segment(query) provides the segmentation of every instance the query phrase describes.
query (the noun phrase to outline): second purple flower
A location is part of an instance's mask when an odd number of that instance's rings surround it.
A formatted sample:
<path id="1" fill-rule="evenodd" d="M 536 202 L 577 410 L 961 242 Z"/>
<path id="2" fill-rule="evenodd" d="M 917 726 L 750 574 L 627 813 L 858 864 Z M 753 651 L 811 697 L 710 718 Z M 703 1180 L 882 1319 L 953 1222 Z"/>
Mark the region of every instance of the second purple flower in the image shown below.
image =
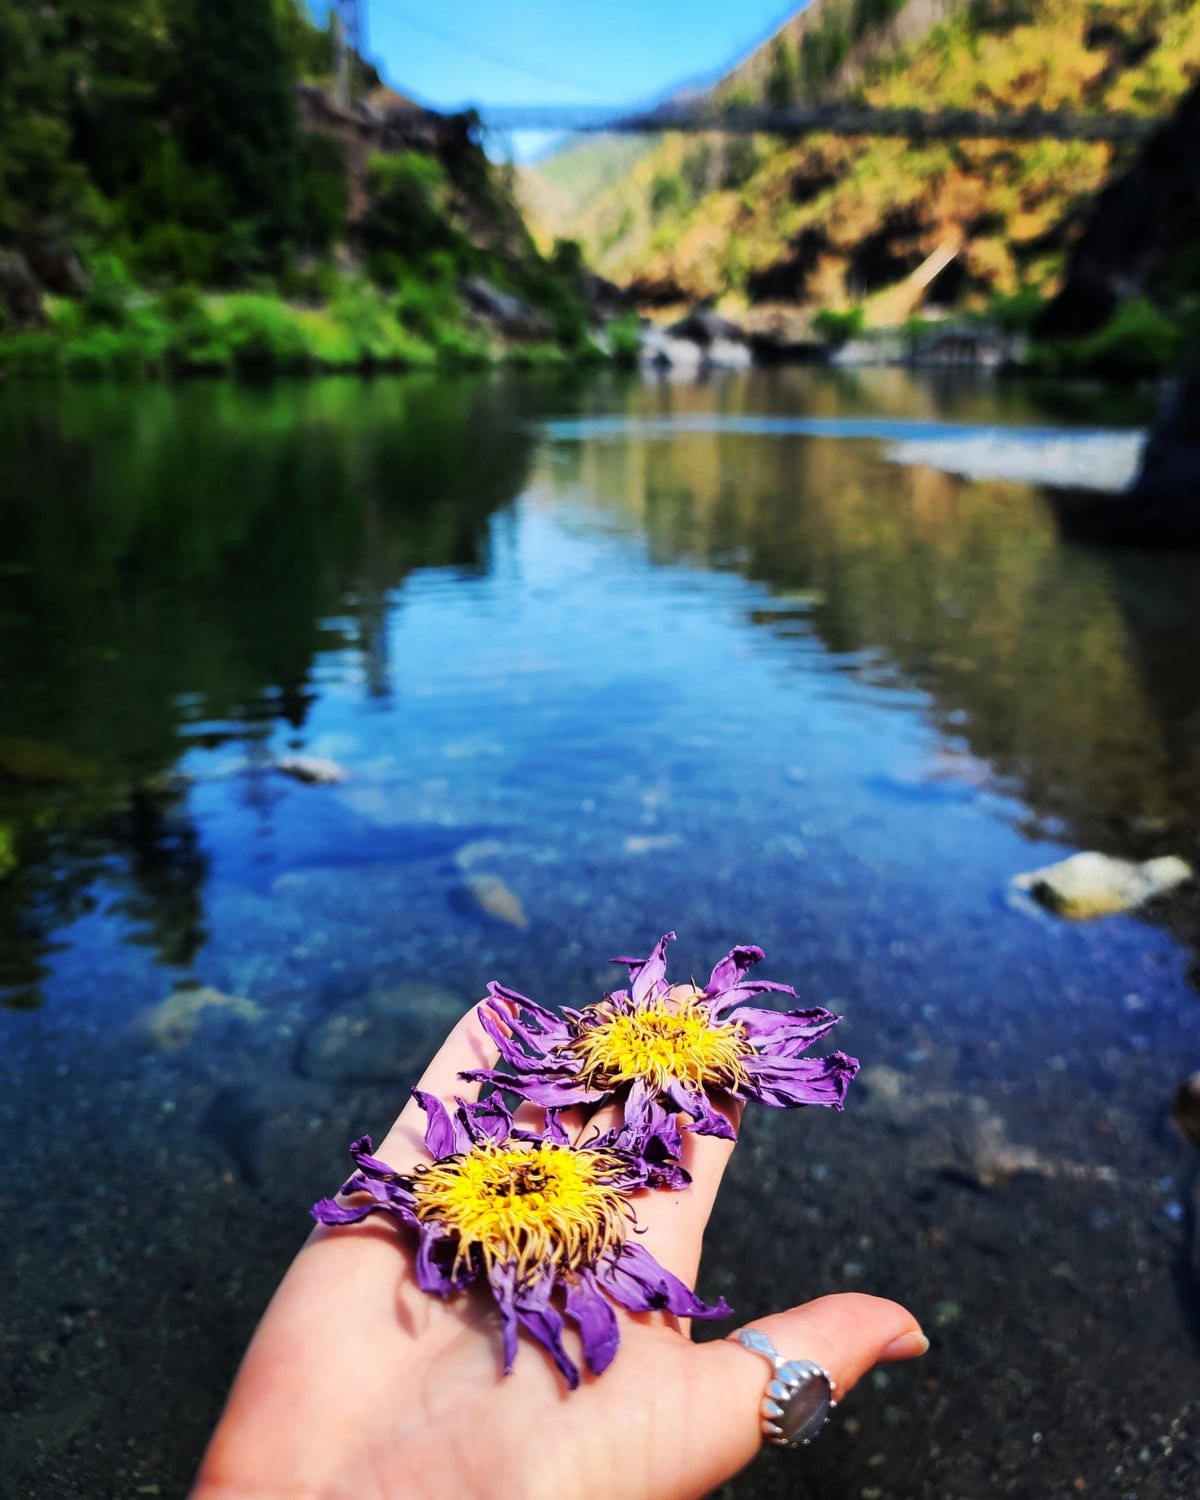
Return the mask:
<path id="1" fill-rule="evenodd" d="M 744 1001 L 769 991 L 795 996 L 790 986 L 746 977 L 764 953 L 755 946 L 737 946 L 716 965 L 706 986 L 667 983 L 666 946 L 675 933 L 667 933 L 646 959 L 616 958 L 630 968 L 630 986 L 580 1010 L 552 1011 L 494 982 L 478 1014 L 511 1071 L 481 1070 L 465 1076 L 506 1089 L 551 1111 L 620 1097 L 628 1132 L 645 1143 L 656 1137 L 672 1150 L 678 1143 L 675 1113 L 683 1114 L 697 1132 L 733 1138 L 733 1129 L 709 1096 L 711 1090 L 780 1107 L 820 1104 L 840 1109 L 859 1061 L 840 1052 L 813 1059 L 801 1055 L 841 1019 L 822 1008 L 782 1012 L 746 1005 Z"/>

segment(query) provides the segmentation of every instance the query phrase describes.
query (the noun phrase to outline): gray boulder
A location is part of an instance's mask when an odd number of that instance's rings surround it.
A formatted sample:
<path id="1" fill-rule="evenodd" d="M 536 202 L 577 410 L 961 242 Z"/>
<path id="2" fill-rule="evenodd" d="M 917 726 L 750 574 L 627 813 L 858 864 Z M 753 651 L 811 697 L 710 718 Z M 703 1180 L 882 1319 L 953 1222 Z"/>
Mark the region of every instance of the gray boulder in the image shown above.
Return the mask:
<path id="1" fill-rule="evenodd" d="M 547 337 L 551 331 L 550 323 L 544 314 L 520 297 L 502 290 L 482 276 L 466 277 L 459 288 L 469 311 L 490 324 L 502 335 L 518 340 L 534 340 Z"/>

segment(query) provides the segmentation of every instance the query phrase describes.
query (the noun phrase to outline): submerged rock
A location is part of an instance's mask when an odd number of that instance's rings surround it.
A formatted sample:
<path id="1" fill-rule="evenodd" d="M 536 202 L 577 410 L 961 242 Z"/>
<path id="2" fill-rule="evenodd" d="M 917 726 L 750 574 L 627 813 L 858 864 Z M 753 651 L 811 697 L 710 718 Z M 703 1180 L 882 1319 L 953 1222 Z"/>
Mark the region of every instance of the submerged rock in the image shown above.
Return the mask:
<path id="1" fill-rule="evenodd" d="M 520 929 L 528 928 L 529 923 L 520 899 L 500 876 L 481 872 L 467 874 L 461 888 L 462 904 L 467 914 L 497 920 Z"/>
<path id="2" fill-rule="evenodd" d="M 226 995 L 209 986 L 192 986 L 179 988 L 163 1001 L 142 1011 L 135 1022 L 136 1029 L 148 1040 L 164 1052 L 180 1052 L 194 1040 L 201 1014 L 207 1010 L 221 1010 L 248 1023 L 259 1020 L 263 1013 L 261 1007 L 244 997 Z"/>
<path id="3" fill-rule="evenodd" d="M 1133 910 L 1191 879 L 1194 873 L 1186 861 L 1174 856 L 1165 856 L 1138 864 L 1094 852 L 1081 852 L 1053 865 L 1016 877 L 1014 884 L 1018 889 L 1030 892 L 1037 900 L 1059 916 L 1077 920 Z"/>
<path id="4" fill-rule="evenodd" d="M 62 746 L 23 737 L 2 737 L 0 741 L 0 781 L 7 779 L 15 781 L 48 784 L 77 783 L 95 778 L 99 773 L 96 765 Z"/>
<path id="5" fill-rule="evenodd" d="M 325 758 L 295 754 L 282 757 L 275 762 L 275 768 L 281 773 L 303 784 L 314 785 L 341 785 L 349 778 L 346 770 L 335 761 Z"/>
<path id="6" fill-rule="evenodd" d="M 300 1048 L 299 1069 L 308 1077 L 339 1084 L 383 1083 L 415 1078 L 467 1006 L 460 996 L 439 987 L 421 983 L 407 983 L 378 991 L 341 1006 L 337 1013 L 320 1022 L 305 1035 Z"/>

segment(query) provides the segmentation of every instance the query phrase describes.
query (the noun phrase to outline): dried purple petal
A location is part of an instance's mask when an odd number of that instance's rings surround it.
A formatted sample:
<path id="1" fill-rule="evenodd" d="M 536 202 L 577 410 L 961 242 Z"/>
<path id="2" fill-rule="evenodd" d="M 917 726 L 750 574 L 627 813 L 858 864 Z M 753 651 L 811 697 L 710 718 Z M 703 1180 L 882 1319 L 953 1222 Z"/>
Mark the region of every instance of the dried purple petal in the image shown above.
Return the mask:
<path id="1" fill-rule="evenodd" d="M 840 1017 L 820 1007 L 779 1012 L 745 1005 L 747 999 L 770 992 L 795 995 L 790 986 L 750 977 L 749 970 L 764 957 L 754 945 L 735 946 L 713 969 L 707 986 L 669 984 L 666 977 L 666 945 L 675 935 L 667 932 L 647 958 L 616 958 L 630 969 L 630 990 L 617 990 L 592 1005 L 557 1015 L 495 984 L 478 1014 L 500 1051 L 505 1069 L 475 1070 L 462 1076 L 507 1090 L 552 1112 L 620 1096 L 630 1140 L 658 1162 L 678 1154 L 677 1113 L 698 1133 L 732 1138 L 735 1130 L 710 1097 L 713 1090 L 783 1108 L 817 1103 L 839 1109 L 859 1063 L 841 1052 L 814 1059 L 799 1055 L 836 1025 Z"/>
<path id="2" fill-rule="evenodd" d="M 671 1131 L 661 1109 L 651 1103 L 653 1149 L 649 1160 L 629 1149 L 627 1137 L 614 1131 L 577 1146 L 571 1145 L 556 1120 L 541 1134 L 519 1129 L 499 1096 L 482 1103 L 457 1102 L 453 1114 L 435 1096 L 413 1091 L 427 1118 L 426 1140 L 433 1160 L 402 1174 L 372 1155 L 370 1137 L 361 1137 L 352 1148 L 358 1168 L 342 1188 L 350 1203 L 326 1199 L 313 1206 L 313 1216 L 324 1224 L 347 1224 L 379 1211 L 418 1231 L 416 1274 L 421 1289 L 445 1298 L 479 1278 L 487 1281 L 500 1311 L 505 1373 L 511 1370 L 521 1328 L 546 1348 L 572 1389 L 581 1376 L 563 1343 L 564 1318 L 553 1298 L 557 1290 L 564 1292 L 566 1316 L 578 1326 L 588 1367 L 597 1375 L 611 1363 L 619 1344 L 619 1328 L 610 1301 L 634 1308 L 666 1307 L 691 1317 L 714 1318 L 729 1312 L 723 1301 L 710 1308 L 626 1235 L 634 1219 L 632 1195 L 653 1183 L 681 1187 L 689 1180 L 667 1149 Z"/>

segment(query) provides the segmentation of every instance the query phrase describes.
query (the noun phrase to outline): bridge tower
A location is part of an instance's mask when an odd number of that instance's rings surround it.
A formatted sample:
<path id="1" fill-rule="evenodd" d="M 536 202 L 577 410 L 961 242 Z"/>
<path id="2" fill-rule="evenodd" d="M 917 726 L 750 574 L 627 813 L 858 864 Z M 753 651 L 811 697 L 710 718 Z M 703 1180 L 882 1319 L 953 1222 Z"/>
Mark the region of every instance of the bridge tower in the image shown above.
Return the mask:
<path id="1" fill-rule="evenodd" d="M 355 57 L 364 58 L 367 41 L 366 26 L 366 0 L 332 0 L 330 11 L 330 22 L 333 34 L 334 52 L 334 89 L 336 102 L 343 108 L 349 108 L 353 102 Z"/>

